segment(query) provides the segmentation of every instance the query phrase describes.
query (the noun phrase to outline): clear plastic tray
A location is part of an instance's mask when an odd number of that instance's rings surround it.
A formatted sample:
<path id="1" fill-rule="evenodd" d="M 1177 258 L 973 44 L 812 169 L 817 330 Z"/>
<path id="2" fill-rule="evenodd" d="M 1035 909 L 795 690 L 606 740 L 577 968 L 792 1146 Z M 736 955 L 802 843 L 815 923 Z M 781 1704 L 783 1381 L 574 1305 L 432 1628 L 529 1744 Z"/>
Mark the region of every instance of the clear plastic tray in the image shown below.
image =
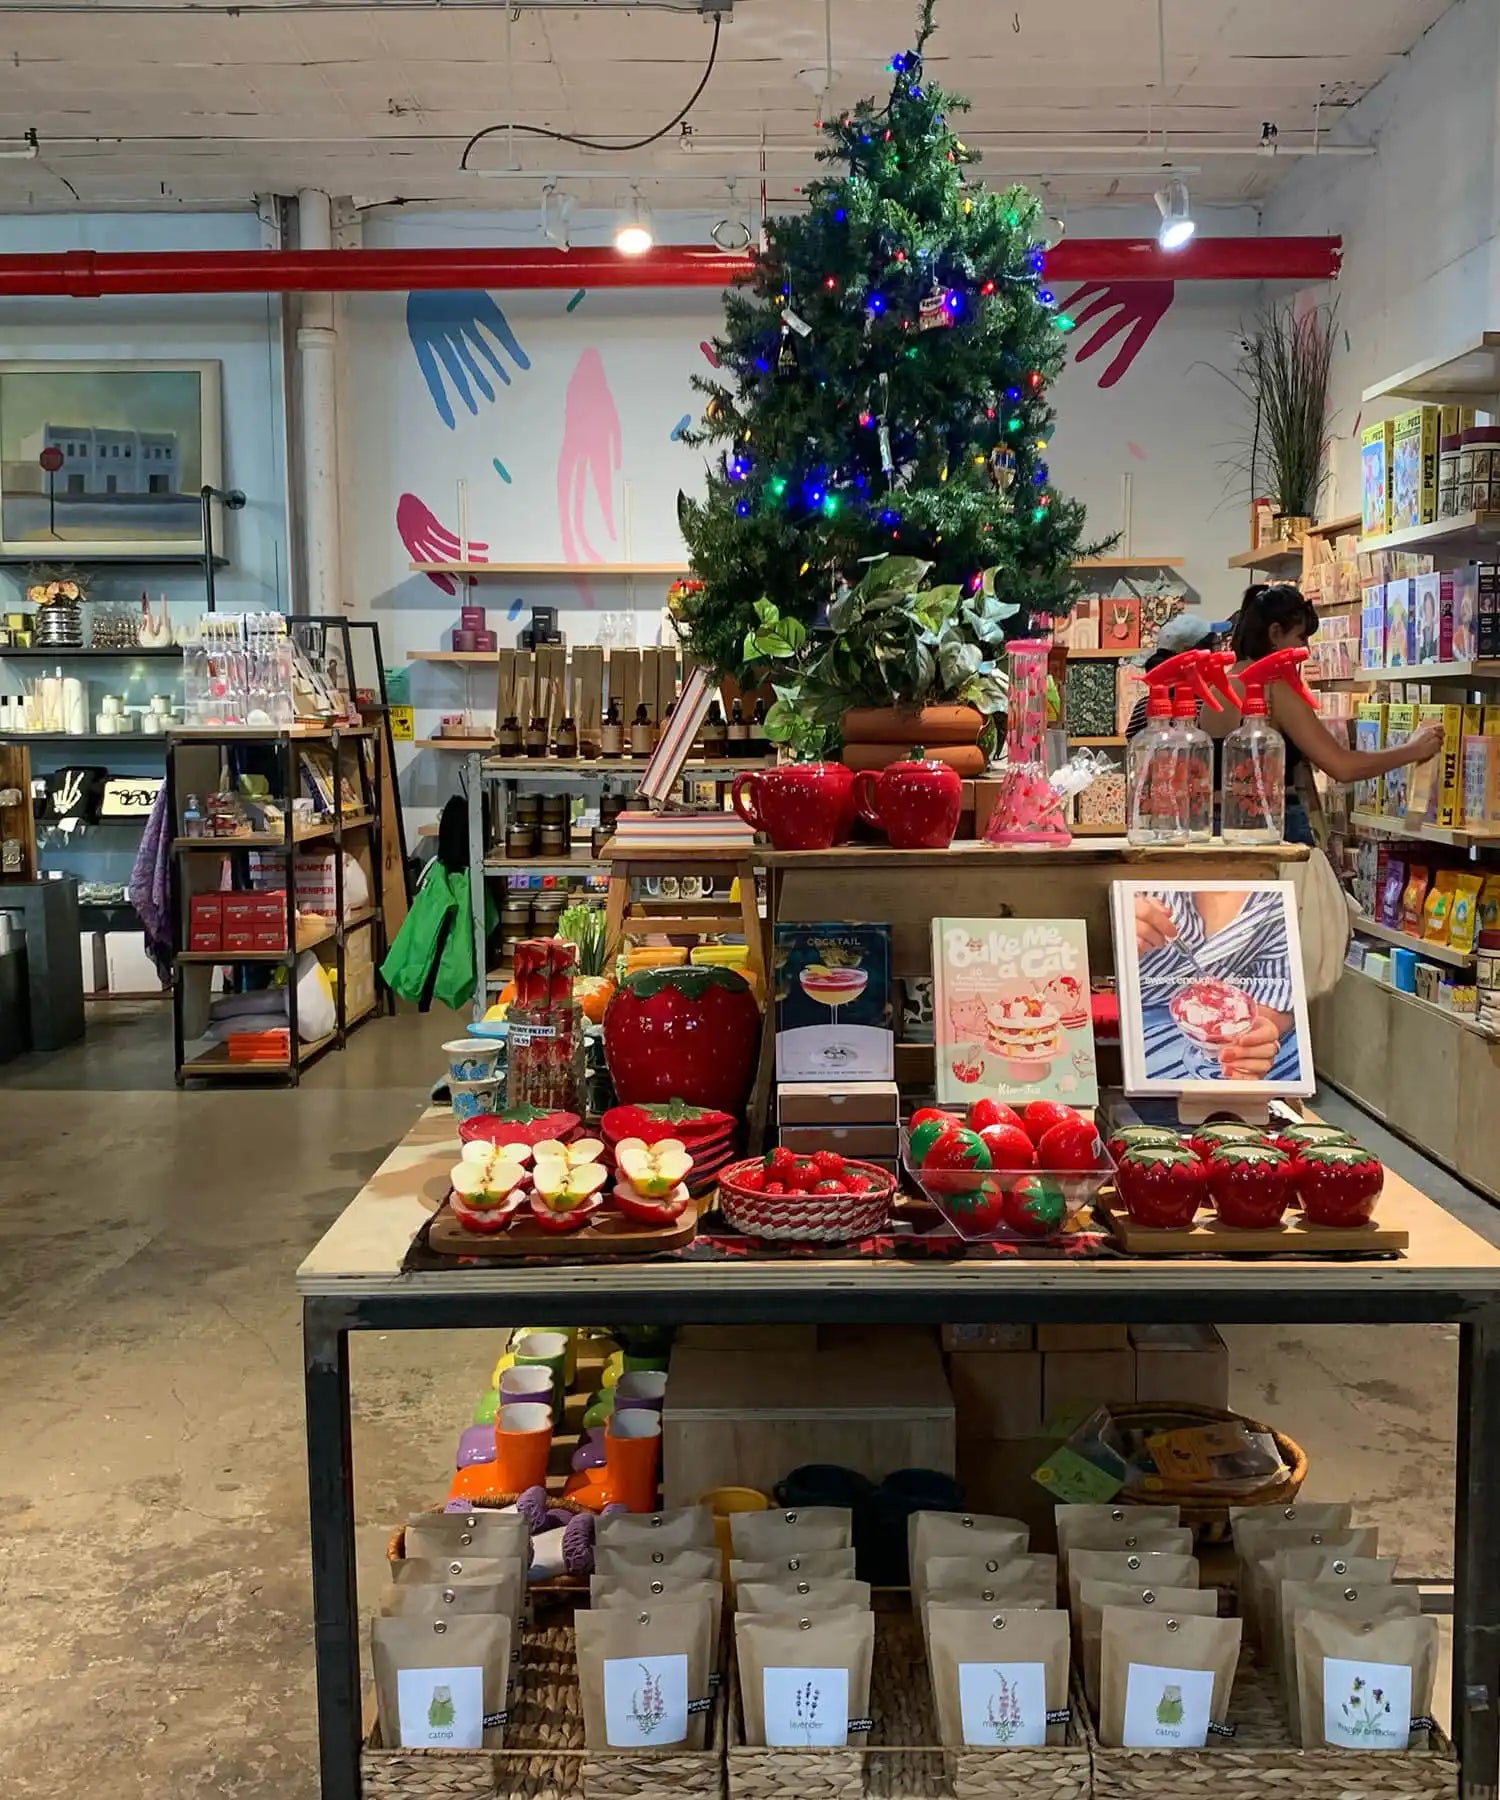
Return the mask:
<path id="1" fill-rule="evenodd" d="M 1059 1242 L 1073 1236 L 1096 1235 L 1099 1229 L 1092 1217 L 1093 1204 L 1101 1189 L 1115 1181 L 1115 1166 L 1102 1140 L 1099 1146 L 1099 1164 L 1093 1171 L 1055 1172 L 1033 1168 L 979 1171 L 924 1171 L 913 1165 L 907 1131 L 901 1135 L 902 1168 L 912 1187 L 926 1197 L 965 1241 Z M 1038 1178 L 1054 1182 L 1061 1188 L 1066 1210 L 1063 1226 L 1046 1238 L 1016 1231 L 1001 1219 L 990 1220 L 986 1215 L 999 1211 L 994 1202 L 1011 1193 L 1021 1182 Z M 983 1197 L 978 1207 L 964 1202 L 976 1191 Z"/>

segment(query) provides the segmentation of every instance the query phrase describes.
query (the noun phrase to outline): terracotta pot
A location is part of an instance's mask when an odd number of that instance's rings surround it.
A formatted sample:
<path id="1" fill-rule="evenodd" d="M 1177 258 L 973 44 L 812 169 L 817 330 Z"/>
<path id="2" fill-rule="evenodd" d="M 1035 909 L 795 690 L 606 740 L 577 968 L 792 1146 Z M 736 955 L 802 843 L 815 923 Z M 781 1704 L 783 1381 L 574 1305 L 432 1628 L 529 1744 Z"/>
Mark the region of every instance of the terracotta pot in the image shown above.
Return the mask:
<path id="1" fill-rule="evenodd" d="M 752 828 L 766 832 L 776 850 L 822 850 L 847 841 L 854 823 L 853 778 L 846 764 L 828 763 L 790 764 L 762 771 L 744 771 L 735 777 L 732 792 L 733 808 Z"/>
<path id="2" fill-rule="evenodd" d="M 916 709 L 888 708 L 855 708 L 847 710 L 842 717 L 841 730 L 846 744 L 893 744 L 902 748 L 976 744 L 984 728 L 985 715 L 972 706 L 958 704 L 945 704 Z"/>
<path id="3" fill-rule="evenodd" d="M 867 770 L 879 771 L 908 758 L 911 746 L 904 744 L 846 743 L 842 754 L 844 762 L 853 771 Z M 989 764 L 984 751 L 976 744 L 928 746 L 924 753 L 927 760 L 945 763 L 964 779 L 971 779 L 984 773 Z"/>
<path id="4" fill-rule="evenodd" d="M 931 761 L 905 761 L 892 764 L 879 775 L 865 769 L 855 777 L 855 804 L 863 820 L 883 830 L 894 849 L 947 849 L 958 825 L 962 800 L 962 780 L 948 764 Z"/>

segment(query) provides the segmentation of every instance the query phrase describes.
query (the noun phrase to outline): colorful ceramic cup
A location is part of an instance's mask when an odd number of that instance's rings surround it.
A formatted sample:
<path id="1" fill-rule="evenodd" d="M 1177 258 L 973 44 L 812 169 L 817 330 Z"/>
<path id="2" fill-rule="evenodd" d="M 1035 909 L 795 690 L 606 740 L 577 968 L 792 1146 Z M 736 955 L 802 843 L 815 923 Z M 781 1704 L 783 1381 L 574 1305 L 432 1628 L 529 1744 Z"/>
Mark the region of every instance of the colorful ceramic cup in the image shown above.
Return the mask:
<path id="1" fill-rule="evenodd" d="M 494 1439 L 495 1459 L 500 1484 L 506 1491 L 519 1493 L 527 1488 L 545 1484 L 553 1431 L 551 1407 L 540 1402 L 500 1406 Z"/>
<path id="2" fill-rule="evenodd" d="M 628 1370 L 620 1376 L 613 1390 L 613 1410 L 617 1413 L 631 1409 L 648 1409 L 659 1413 L 663 1408 L 667 1385 L 667 1373 L 657 1370 Z"/>
<path id="3" fill-rule="evenodd" d="M 614 1412 L 608 1425 L 605 1437 L 608 1502 L 624 1504 L 631 1512 L 649 1512 L 655 1508 L 661 1447 L 661 1418 L 649 1409 L 637 1408 Z"/>
<path id="4" fill-rule="evenodd" d="M 772 1503 L 770 1497 L 759 1490 L 737 1486 L 724 1486 L 711 1489 L 699 1495 L 696 1504 L 708 1506 L 713 1514 L 715 1538 L 723 1560 L 723 1582 L 728 1586 L 732 1548 L 730 1518 L 733 1514 L 769 1510 Z"/>
<path id="5" fill-rule="evenodd" d="M 501 1045 L 493 1040 L 467 1037 L 445 1043 L 443 1049 L 448 1058 L 449 1079 L 455 1082 L 483 1082 L 495 1079 Z"/>
<path id="6" fill-rule="evenodd" d="M 539 1403 L 551 1406 L 554 1398 L 555 1384 L 551 1368 L 547 1364 L 529 1365 L 517 1364 L 503 1371 L 500 1377 L 498 1392 L 500 1406 L 530 1403 Z"/>

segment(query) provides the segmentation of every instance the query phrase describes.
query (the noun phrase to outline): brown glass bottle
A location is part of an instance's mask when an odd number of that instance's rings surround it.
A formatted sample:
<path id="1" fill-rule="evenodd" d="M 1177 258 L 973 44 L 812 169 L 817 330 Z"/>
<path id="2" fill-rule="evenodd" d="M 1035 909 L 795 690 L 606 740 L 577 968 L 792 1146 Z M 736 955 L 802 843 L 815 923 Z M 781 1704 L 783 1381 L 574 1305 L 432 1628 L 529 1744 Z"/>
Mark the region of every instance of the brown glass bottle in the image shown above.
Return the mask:
<path id="1" fill-rule="evenodd" d="M 618 759 L 623 755 L 624 730 L 620 716 L 618 700 L 612 696 L 600 730 L 600 754 L 603 759 Z"/>
<path id="2" fill-rule="evenodd" d="M 648 757 L 654 747 L 655 731 L 645 703 L 640 703 L 630 727 L 629 745 L 632 758 Z"/>
<path id="3" fill-rule="evenodd" d="M 499 755 L 512 757 L 521 756 L 523 749 L 523 734 L 517 717 L 513 714 L 507 716 L 499 729 L 497 736 L 497 747 Z"/>

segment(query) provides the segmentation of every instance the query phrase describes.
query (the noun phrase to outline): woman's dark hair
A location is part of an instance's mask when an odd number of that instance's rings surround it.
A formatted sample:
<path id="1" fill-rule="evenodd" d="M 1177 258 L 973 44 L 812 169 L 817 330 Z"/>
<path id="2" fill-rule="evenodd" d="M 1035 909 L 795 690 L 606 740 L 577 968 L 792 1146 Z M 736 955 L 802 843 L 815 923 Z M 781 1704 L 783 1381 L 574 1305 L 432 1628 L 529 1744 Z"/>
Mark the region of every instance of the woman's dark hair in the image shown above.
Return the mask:
<path id="1" fill-rule="evenodd" d="M 1272 652 L 1269 629 L 1274 624 L 1287 631 L 1303 624 L 1309 639 L 1317 632 L 1319 622 L 1316 609 L 1297 588 L 1289 584 L 1255 584 L 1246 589 L 1234 624 L 1231 645 L 1237 661 L 1256 661 Z"/>

